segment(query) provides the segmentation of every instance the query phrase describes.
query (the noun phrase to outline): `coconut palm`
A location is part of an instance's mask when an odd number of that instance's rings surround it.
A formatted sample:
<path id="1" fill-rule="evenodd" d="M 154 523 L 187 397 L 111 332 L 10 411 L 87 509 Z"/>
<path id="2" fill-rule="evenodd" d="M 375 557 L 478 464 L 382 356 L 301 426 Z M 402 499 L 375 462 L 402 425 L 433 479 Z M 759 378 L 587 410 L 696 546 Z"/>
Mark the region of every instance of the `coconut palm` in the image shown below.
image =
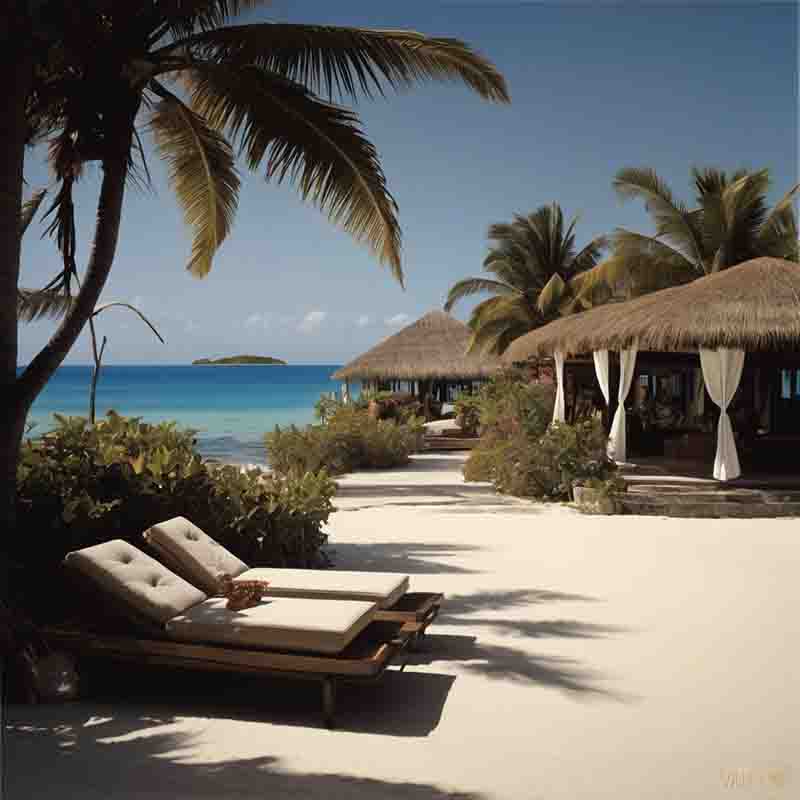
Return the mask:
<path id="1" fill-rule="evenodd" d="M 450 289 L 444 308 L 448 311 L 463 298 L 481 293 L 488 293 L 492 296 L 478 304 L 472 312 L 468 323 L 474 332 L 469 350 L 497 354 L 502 353 L 513 340 L 548 321 L 560 313 L 566 313 L 588 307 L 595 301 L 594 286 L 587 279 L 607 245 L 606 237 L 598 237 L 577 252 L 575 244 L 576 217 L 565 226 L 563 210 L 556 202 L 539 208 L 528 216 L 516 215 L 511 223 L 495 224 L 489 227 L 488 236 L 494 243 L 483 263 L 484 270 L 493 277 L 475 277 L 461 280 Z"/>
<path id="2" fill-rule="evenodd" d="M 505 80 L 495 67 L 463 42 L 414 32 L 268 23 L 230 24 L 241 10 L 264 4 L 262 0 L 146 0 L 134 3 L 105 0 L 12 0 L 12 12 L 0 24 L 0 44 L 19 44 L 1 55 L 11 86 L 3 101 L 3 160 L 0 166 L 0 211 L 6 214 L 0 232 L 0 340 L 15 344 L 3 357 L 0 466 L 11 481 L 27 409 L 74 343 L 95 308 L 114 260 L 127 184 L 148 179 L 141 134 L 153 135 L 157 154 L 167 162 L 170 181 L 194 238 L 187 269 L 200 278 L 210 271 L 214 255 L 229 233 L 237 206 L 239 183 L 236 156 L 249 168 L 278 183 L 286 181 L 376 255 L 401 282 L 401 237 L 396 204 L 388 189 L 375 147 L 365 137 L 356 113 L 338 104 L 431 80 L 461 82 L 488 101 L 508 102 Z M 41 295 L 18 293 L 18 229 L 8 223 L 9 197 L 18 204 L 23 141 L 48 140 L 56 187 L 48 218 L 63 258 L 63 267 Z M 73 187 L 88 162 L 99 162 L 102 174 L 93 247 L 79 290 L 76 281 Z M 39 303 L 38 313 L 45 313 L 75 291 L 57 331 L 18 379 L 15 375 L 17 306 Z M 9 511 L 6 493 L 0 502 L 0 523 Z"/>
<path id="3" fill-rule="evenodd" d="M 769 172 L 765 169 L 756 171 L 739 170 L 731 174 L 713 168 L 691 169 L 696 199 L 692 208 L 675 198 L 665 181 L 651 168 L 626 168 L 617 172 L 613 186 L 621 199 L 642 199 L 656 229 L 655 235 L 650 236 L 625 229 L 617 229 L 613 237 L 614 257 L 599 268 L 595 277 L 618 289 L 622 295 L 629 297 L 688 281 L 759 256 L 770 256 L 795 261 L 799 261 L 797 221 L 793 205 L 800 183 L 770 209 L 766 197 L 770 184 Z"/>

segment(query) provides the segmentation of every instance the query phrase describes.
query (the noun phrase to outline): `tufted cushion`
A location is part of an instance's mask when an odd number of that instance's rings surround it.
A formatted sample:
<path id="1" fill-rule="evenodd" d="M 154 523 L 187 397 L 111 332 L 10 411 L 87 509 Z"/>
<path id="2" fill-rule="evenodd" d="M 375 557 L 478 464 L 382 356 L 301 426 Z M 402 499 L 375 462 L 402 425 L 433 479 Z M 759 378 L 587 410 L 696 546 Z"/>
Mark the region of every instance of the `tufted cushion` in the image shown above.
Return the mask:
<path id="1" fill-rule="evenodd" d="M 194 584 L 209 594 L 217 594 L 219 585 L 219 578 L 225 573 L 235 578 L 248 569 L 247 565 L 225 548 L 184 517 L 177 517 L 154 525 L 144 533 L 144 539 L 159 552 L 163 552 L 171 564 L 180 564 L 182 573 Z"/>
<path id="2" fill-rule="evenodd" d="M 296 650 L 333 654 L 341 652 L 374 618 L 375 605 L 367 602 L 345 600 L 331 601 L 290 598 L 266 598 L 255 607 L 237 611 L 227 610 L 225 598 L 211 598 L 169 621 L 165 628 L 171 638 L 185 641 L 230 644 L 259 649 Z"/>
<path id="3" fill-rule="evenodd" d="M 179 517 L 150 527 L 144 534 L 145 540 L 170 567 L 210 595 L 219 594 L 219 579 L 225 573 L 242 580 L 269 582 L 265 595 L 279 597 L 303 597 L 315 599 L 344 599 L 370 601 L 378 604 L 382 608 L 390 608 L 409 588 L 409 576 L 396 573 L 274 568 L 249 568 L 234 555 L 186 519 Z"/>
<path id="4" fill-rule="evenodd" d="M 205 600 L 207 595 L 169 570 L 157 561 L 123 540 L 113 540 L 108 542 L 68 553 L 64 562 L 69 566 L 76 569 L 93 580 L 117 599 L 153 621 L 161 624 Z"/>

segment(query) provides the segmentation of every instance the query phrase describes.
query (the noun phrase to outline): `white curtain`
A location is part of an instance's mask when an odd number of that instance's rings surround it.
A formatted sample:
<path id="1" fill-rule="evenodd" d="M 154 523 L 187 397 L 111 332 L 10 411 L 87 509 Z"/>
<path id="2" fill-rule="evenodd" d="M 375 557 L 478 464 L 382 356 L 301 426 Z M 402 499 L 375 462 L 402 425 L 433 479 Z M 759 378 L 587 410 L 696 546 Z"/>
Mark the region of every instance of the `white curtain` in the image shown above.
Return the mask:
<path id="1" fill-rule="evenodd" d="M 599 350 L 593 352 L 593 357 L 597 379 L 607 406 L 610 400 L 609 365 L 609 355 L 608 350 Z"/>
<path id="2" fill-rule="evenodd" d="M 552 422 L 565 422 L 565 405 L 564 382 L 564 368 L 565 354 L 561 351 L 555 351 L 554 356 L 557 386 L 553 418 Z"/>
<path id="3" fill-rule="evenodd" d="M 608 453 L 610 457 L 619 462 L 624 462 L 627 454 L 626 435 L 626 417 L 624 404 L 629 393 L 633 378 L 638 347 L 634 346 L 632 348 L 620 351 L 620 376 L 618 394 L 618 405 L 612 423 L 608 445 Z"/>
<path id="4" fill-rule="evenodd" d="M 740 383 L 745 357 L 744 351 L 721 348 L 715 351 L 700 350 L 701 366 L 707 390 L 712 400 L 721 409 L 717 432 L 717 446 L 713 474 L 714 478 L 725 481 L 737 478 L 741 473 L 732 426 L 727 409 Z"/>

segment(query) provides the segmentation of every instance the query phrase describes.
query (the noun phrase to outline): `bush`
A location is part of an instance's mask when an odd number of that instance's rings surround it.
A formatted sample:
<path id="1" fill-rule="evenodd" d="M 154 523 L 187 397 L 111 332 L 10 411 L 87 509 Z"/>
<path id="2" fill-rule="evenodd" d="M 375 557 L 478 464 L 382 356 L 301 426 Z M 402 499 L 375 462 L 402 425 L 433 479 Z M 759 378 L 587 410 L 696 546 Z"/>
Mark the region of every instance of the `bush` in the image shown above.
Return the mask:
<path id="1" fill-rule="evenodd" d="M 23 568 L 22 577 L 31 574 L 37 582 L 60 574 L 60 565 L 66 552 L 119 537 L 141 547 L 141 532 L 155 523 L 178 515 L 187 517 L 246 562 L 255 566 L 312 566 L 326 540 L 322 527 L 331 512 L 335 484 L 324 472 L 296 477 L 271 476 L 256 469 L 244 473 L 237 467 L 208 465 L 196 454 L 193 431 L 178 430 L 174 423 L 150 425 L 112 413 L 92 427 L 86 419 L 57 417 L 57 429 L 41 439 L 24 443 L 17 472 L 19 537 L 10 544 L 12 558 Z M 45 599 L 52 605 L 53 593 L 47 591 Z"/>
<path id="2" fill-rule="evenodd" d="M 491 482 L 498 491 L 518 496 L 560 500 L 570 499 L 573 481 L 580 479 L 608 479 L 616 467 L 606 456 L 606 435 L 599 421 L 589 420 L 572 425 L 551 423 L 555 388 L 546 384 L 529 384 L 511 372 L 486 384 L 478 395 L 482 436 L 476 448 L 472 450 L 464 469 L 465 480 Z"/>
<path id="3" fill-rule="evenodd" d="M 482 402 L 480 396 L 475 394 L 462 394 L 457 397 L 454 402 L 455 416 L 457 423 L 463 432 L 467 435 L 473 436 L 478 433 L 480 427 Z"/>
<path id="4" fill-rule="evenodd" d="M 421 430 L 421 420 L 414 418 L 403 424 L 390 420 L 375 420 L 362 408 L 348 404 L 339 408 L 328 418 L 325 424 L 308 426 L 301 430 L 294 426 L 283 429 L 277 426 L 273 432 L 266 435 L 265 442 L 269 462 L 273 470 L 282 475 L 296 475 L 325 469 L 330 474 L 340 474 L 366 468 L 389 468 L 407 463 L 411 452 L 415 451 L 418 434 Z"/>

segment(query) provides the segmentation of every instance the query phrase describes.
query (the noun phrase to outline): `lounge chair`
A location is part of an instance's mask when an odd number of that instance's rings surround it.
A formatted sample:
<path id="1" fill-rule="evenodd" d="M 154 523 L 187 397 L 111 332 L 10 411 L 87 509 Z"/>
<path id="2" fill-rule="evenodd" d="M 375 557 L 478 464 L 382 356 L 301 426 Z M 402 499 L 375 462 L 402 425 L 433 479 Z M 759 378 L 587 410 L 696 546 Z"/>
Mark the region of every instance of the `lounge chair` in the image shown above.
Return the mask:
<path id="1" fill-rule="evenodd" d="M 421 623 L 418 639 L 437 615 L 443 598 L 443 594 L 409 592 L 409 576 L 394 573 L 272 568 L 251 568 L 195 525 L 183 517 L 177 517 L 150 527 L 143 535 L 145 542 L 163 563 L 194 585 L 210 595 L 218 594 L 220 575 L 227 574 L 242 580 L 269 581 L 265 594 L 272 597 L 366 600 L 377 604 L 376 620 Z"/>
<path id="2" fill-rule="evenodd" d="M 242 611 L 227 610 L 225 598 L 211 598 L 138 548 L 120 539 L 69 553 L 64 561 L 75 584 L 101 595 L 90 617 L 45 629 L 47 640 L 81 657 L 105 657 L 118 660 L 211 670 L 266 674 L 317 680 L 322 683 L 325 723 L 332 728 L 337 681 L 376 681 L 396 656 L 404 651 L 419 629 L 419 623 L 376 621 L 376 605 L 368 601 L 273 597 Z"/>

